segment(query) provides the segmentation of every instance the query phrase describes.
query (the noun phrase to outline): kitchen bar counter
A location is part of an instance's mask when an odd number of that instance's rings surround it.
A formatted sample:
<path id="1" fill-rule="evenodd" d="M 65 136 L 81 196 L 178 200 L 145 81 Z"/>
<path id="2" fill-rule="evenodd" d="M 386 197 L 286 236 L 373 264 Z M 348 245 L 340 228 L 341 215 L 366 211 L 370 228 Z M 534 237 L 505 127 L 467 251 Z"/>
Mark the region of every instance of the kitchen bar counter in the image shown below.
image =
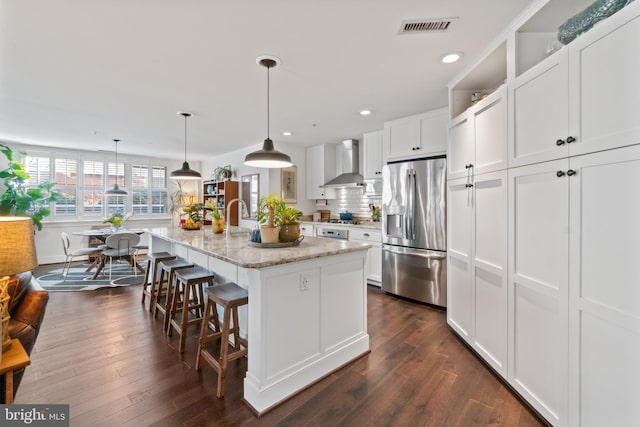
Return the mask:
<path id="1" fill-rule="evenodd" d="M 184 230 L 176 228 L 163 227 L 147 229 L 149 234 L 171 242 L 188 246 L 194 250 L 244 268 L 262 268 L 332 255 L 343 254 L 360 250 L 368 249 L 370 245 L 330 239 L 325 239 L 306 237 L 298 246 L 282 248 L 262 248 L 250 246 L 248 233 L 241 232 L 238 227 L 231 227 L 232 235 L 227 238 L 222 234 L 214 234 L 211 227 L 206 227 L 201 230 Z"/>
<path id="2" fill-rule="evenodd" d="M 248 339 L 248 368 L 244 382 L 244 400 L 257 414 L 261 414 L 337 369 L 369 352 L 369 337 L 367 333 L 366 276 L 365 269 L 368 244 L 336 240 L 306 237 L 298 247 L 278 248 L 258 248 L 249 246 L 247 232 L 225 239 L 223 235 L 214 235 L 210 226 L 202 230 L 192 231 L 170 228 L 150 228 L 150 252 L 168 251 L 214 272 L 216 284 L 232 281 L 249 290 L 249 304 L 240 308 L 240 334 Z M 201 375 L 215 375 L 214 371 L 204 368 Z"/>

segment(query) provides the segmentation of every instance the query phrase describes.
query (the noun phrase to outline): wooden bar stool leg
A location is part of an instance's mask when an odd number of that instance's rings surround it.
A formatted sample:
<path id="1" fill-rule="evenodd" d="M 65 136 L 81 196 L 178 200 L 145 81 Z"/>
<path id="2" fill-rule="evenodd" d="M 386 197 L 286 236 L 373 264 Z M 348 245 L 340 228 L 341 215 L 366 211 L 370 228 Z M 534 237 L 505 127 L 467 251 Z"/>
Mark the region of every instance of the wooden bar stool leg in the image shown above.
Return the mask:
<path id="1" fill-rule="evenodd" d="M 221 350 L 219 364 L 220 366 L 218 374 L 217 391 L 217 397 L 219 398 L 223 397 L 224 393 L 224 378 L 226 374 L 227 363 L 228 349 L 229 345 L 228 341 L 229 337 L 229 333 L 230 311 L 228 307 L 225 307 L 223 318 L 223 322 L 221 338 Z"/>
<path id="2" fill-rule="evenodd" d="M 186 333 L 188 322 L 188 316 L 191 297 L 191 290 L 192 286 L 188 284 L 185 284 L 183 302 L 182 316 L 182 320 L 180 329 L 180 333 L 179 352 L 182 353 L 184 352 L 185 343 L 186 339 Z"/>
<path id="3" fill-rule="evenodd" d="M 151 260 L 147 258 L 147 262 L 145 275 L 143 283 L 143 287 L 141 303 L 143 304 L 145 303 L 145 299 L 147 292 L 147 288 L 153 285 L 148 282 L 149 277 L 149 273 L 151 265 Z M 152 304 L 152 297 L 153 299 L 152 293 L 151 295 L 152 290 L 149 290 L 150 300 L 150 311 L 153 311 L 151 310 Z"/>
<path id="4" fill-rule="evenodd" d="M 205 311 L 203 321 L 201 327 L 200 335 L 195 366 L 195 368 L 198 372 L 201 368 L 202 358 L 202 352 L 206 347 L 208 340 L 208 329 L 209 323 L 212 313 L 212 311 L 216 309 L 216 304 L 211 301 L 212 300 L 207 300 L 205 307 Z"/>
<path id="5" fill-rule="evenodd" d="M 156 302 L 154 305 L 154 309 L 153 314 L 154 312 L 154 318 L 157 318 L 158 310 L 158 304 L 159 300 L 161 297 L 161 291 L 164 281 L 165 276 L 165 272 L 164 269 L 161 269 L 160 274 L 160 276 L 158 284 L 158 291 L 155 296 L 156 300 Z"/>
<path id="6" fill-rule="evenodd" d="M 163 326 L 168 336 L 172 336 L 171 320 L 175 317 L 180 303 L 178 300 L 182 294 L 181 285 L 177 280 L 174 271 L 169 275 L 170 279 L 167 286 L 166 305 Z"/>
<path id="7" fill-rule="evenodd" d="M 238 306 L 233 306 L 231 310 L 232 310 L 233 318 L 233 327 L 234 343 L 234 347 L 235 351 L 241 350 L 240 349 L 240 336 L 239 331 L 238 310 Z"/>

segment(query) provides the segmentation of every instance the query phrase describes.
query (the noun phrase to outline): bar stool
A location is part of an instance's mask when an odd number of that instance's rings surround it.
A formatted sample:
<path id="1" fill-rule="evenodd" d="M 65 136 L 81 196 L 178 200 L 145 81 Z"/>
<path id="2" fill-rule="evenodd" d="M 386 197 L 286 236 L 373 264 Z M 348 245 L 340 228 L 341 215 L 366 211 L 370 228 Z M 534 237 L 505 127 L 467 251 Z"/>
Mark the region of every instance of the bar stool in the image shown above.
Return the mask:
<path id="1" fill-rule="evenodd" d="M 207 283 L 208 287 L 213 287 L 214 283 L 214 273 L 200 267 L 195 267 L 177 270 L 175 274 L 175 282 L 173 286 L 173 291 L 171 308 L 169 318 L 169 324 L 167 333 L 170 337 L 174 328 L 180 334 L 179 350 L 180 354 L 184 352 L 186 336 L 186 331 L 189 326 L 200 324 L 203 318 L 204 308 L 203 284 Z M 189 312 L 193 311 L 195 317 L 189 319 Z M 182 314 L 176 319 L 175 314 Z M 179 300 L 182 295 L 182 301 Z"/>
<path id="2" fill-rule="evenodd" d="M 148 295 L 150 300 L 149 311 L 154 313 L 156 301 L 156 294 L 158 287 L 159 265 L 161 261 L 176 259 L 177 257 L 167 252 L 147 253 L 147 261 L 145 275 L 143 285 L 141 301 L 144 305 L 146 296 Z M 150 274 L 152 276 L 150 282 L 149 279 Z M 150 269 L 153 264 L 153 270 Z"/>
<path id="3" fill-rule="evenodd" d="M 163 330 L 166 331 L 169 324 L 169 315 L 173 298 L 173 284 L 175 280 L 175 272 L 181 269 L 194 267 L 195 265 L 181 258 L 177 258 L 172 260 L 161 261 L 159 266 L 160 270 L 160 278 L 156 295 L 156 302 L 154 312 L 154 316 L 156 319 L 159 311 L 163 314 Z M 167 279 L 167 283 L 166 287 L 163 287 L 165 276 Z M 162 302 L 162 297 L 165 296 L 164 302 Z"/>
<path id="4" fill-rule="evenodd" d="M 248 342 L 239 336 L 238 307 L 248 304 L 248 291 L 233 283 L 226 284 L 210 287 L 206 289 L 207 300 L 201 330 L 195 368 L 199 371 L 203 359 L 213 367 L 218 372 L 217 397 L 221 398 L 224 394 L 224 380 L 228 362 L 247 355 Z M 221 345 L 219 360 L 206 348 L 207 343 L 220 339 Z M 223 320 L 221 329 L 218 321 L 217 304 L 223 308 Z M 229 354 L 229 334 L 234 334 L 234 351 Z M 208 334 L 208 325 L 212 316 L 215 329 L 214 334 Z M 233 328 L 230 327 L 230 318 L 231 314 L 233 318 Z"/>

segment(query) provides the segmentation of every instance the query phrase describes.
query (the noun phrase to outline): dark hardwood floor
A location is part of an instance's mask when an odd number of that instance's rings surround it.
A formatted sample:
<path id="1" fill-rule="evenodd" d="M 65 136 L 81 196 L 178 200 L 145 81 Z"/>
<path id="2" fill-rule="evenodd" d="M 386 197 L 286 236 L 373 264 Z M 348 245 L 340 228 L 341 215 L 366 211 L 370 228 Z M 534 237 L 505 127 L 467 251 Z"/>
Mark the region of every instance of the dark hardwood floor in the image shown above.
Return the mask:
<path id="1" fill-rule="evenodd" d="M 164 336 L 160 320 L 155 320 L 140 304 L 140 286 L 132 286 L 85 292 L 51 292 L 45 319 L 28 368 L 16 396 L 16 403 L 70 403 L 71 426 L 252 426 L 471 426 L 475 425 L 532 426 L 544 425 L 456 338 L 447 325 L 444 311 L 389 296 L 374 287 L 368 288 L 368 312 L 371 353 L 318 382 L 258 419 L 241 400 L 246 359 L 232 362 L 227 376 L 225 398 L 215 398 L 216 375 L 206 364 L 199 373 L 194 370 L 196 343 L 196 329 L 188 335 L 186 352 L 181 357 L 177 351 L 178 339 L 176 333 L 171 339 Z M 57 266 L 44 266 L 41 270 Z"/>

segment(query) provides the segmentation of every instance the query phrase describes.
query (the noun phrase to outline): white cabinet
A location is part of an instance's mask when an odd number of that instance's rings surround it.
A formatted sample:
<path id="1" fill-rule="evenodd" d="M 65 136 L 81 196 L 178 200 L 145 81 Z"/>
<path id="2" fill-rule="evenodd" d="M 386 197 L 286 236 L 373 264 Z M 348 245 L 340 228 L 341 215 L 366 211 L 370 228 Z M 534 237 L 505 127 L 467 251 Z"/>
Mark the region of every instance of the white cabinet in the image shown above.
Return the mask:
<path id="1" fill-rule="evenodd" d="M 640 6 L 636 3 L 601 22 L 595 27 L 568 45 L 569 55 L 570 126 L 571 134 L 575 134 L 577 140 L 569 146 L 571 156 L 640 143 L 640 79 L 637 74 L 640 69 L 640 57 L 638 53 L 637 42 L 640 38 Z"/>
<path id="2" fill-rule="evenodd" d="M 561 50 L 521 75 L 510 86 L 510 96 L 513 101 L 513 131 L 509 163 L 510 167 L 524 165 L 561 158 L 568 156 L 568 146 L 575 139 L 576 135 L 570 135 L 568 119 L 569 100 L 567 48 Z"/>
<path id="3" fill-rule="evenodd" d="M 439 109 L 428 112 L 384 123 L 383 146 L 383 163 L 389 160 L 399 160 L 445 154 L 447 147 L 447 137 L 446 133 L 447 109 Z"/>
<path id="4" fill-rule="evenodd" d="M 363 169 L 362 174 L 365 179 L 381 179 L 381 174 L 383 162 L 382 159 L 382 150 L 383 130 L 363 134 Z"/>
<path id="5" fill-rule="evenodd" d="M 306 199 L 320 199 L 335 198 L 335 193 L 333 189 L 328 189 L 319 187 L 324 184 L 336 176 L 336 160 L 335 155 L 336 151 L 335 146 L 327 144 L 323 144 L 306 148 Z"/>
<path id="6" fill-rule="evenodd" d="M 640 199 L 624 189 L 640 187 L 640 145 L 627 147 L 526 166 L 509 170 L 510 189 L 509 230 L 511 251 L 509 256 L 510 334 L 509 382 L 546 418 L 556 425 L 578 424 L 591 425 L 632 425 L 640 416 L 635 394 L 629 390 L 637 389 L 640 379 L 637 361 L 640 356 L 640 293 L 636 285 L 640 274 L 638 241 L 640 237 L 640 228 L 637 224 L 640 213 Z"/>
<path id="7" fill-rule="evenodd" d="M 478 117 L 473 114 L 486 100 L 470 107 L 466 104 L 469 90 L 498 87 L 476 79 L 493 71 L 503 76 L 503 63 L 484 60 L 449 86 L 452 117 L 449 127 L 448 262 L 448 323 L 495 370 L 504 376 L 504 349 L 499 339 L 501 319 L 506 319 L 506 381 L 553 426 L 635 425 L 640 417 L 638 398 L 640 394 L 640 289 L 637 285 L 640 274 L 640 198 L 637 190 L 640 186 L 640 93 L 640 55 L 634 55 L 640 34 L 640 2 L 633 2 L 555 52 L 544 51 L 560 24 L 592 1 L 539 0 L 507 29 L 503 38 L 488 46 L 508 44 L 507 83 L 507 227 L 490 207 L 499 204 L 497 187 L 481 190 L 480 178 L 503 175 L 505 171 L 479 173 L 480 163 L 494 168 L 495 151 L 478 145 Z M 497 279 L 504 270 L 491 254 L 502 245 L 489 239 L 507 228 L 507 268 L 506 295 L 498 286 L 489 286 L 485 277 Z M 487 117 L 485 131 L 496 131 L 497 110 Z"/>
<path id="8" fill-rule="evenodd" d="M 509 169 L 509 304 L 509 338 L 510 354 L 508 379 L 512 386 L 548 420 L 554 424 L 566 425 L 567 402 L 568 318 L 568 259 L 569 205 L 568 160 L 564 159 L 517 168 Z"/>
<path id="9" fill-rule="evenodd" d="M 473 174 L 480 174 L 507 168 L 507 88 L 503 86 L 450 122 L 449 127 L 448 162 L 448 178 L 455 178 Z"/>
<path id="10" fill-rule="evenodd" d="M 572 419 L 582 421 L 582 425 L 607 425 L 626 426 L 637 425 L 640 418 L 640 369 L 637 364 L 640 359 L 640 261 L 640 194 L 640 145 L 628 147 L 571 158 L 569 167 L 576 173 L 568 179 L 570 196 L 569 275 L 569 311 L 570 343 L 569 376 L 571 380 L 570 403 Z"/>
<path id="11" fill-rule="evenodd" d="M 368 251 L 366 270 L 367 280 L 370 283 L 380 286 L 381 282 L 382 266 L 382 256 L 381 247 L 382 243 L 381 238 L 381 231 L 363 228 L 349 228 L 349 241 L 364 242 L 368 243 L 372 246 Z"/>
<path id="12" fill-rule="evenodd" d="M 513 167 L 620 147 L 640 142 L 640 124 L 637 119 L 640 109 L 640 81 L 635 70 L 640 69 L 640 56 L 628 54 L 634 50 L 635 40 L 640 39 L 640 18 L 631 14 L 618 13 L 604 21 L 600 25 L 528 70 L 513 81 L 510 92 L 513 103 L 513 123 L 509 166 Z"/>
<path id="13" fill-rule="evenodd" d="M 507 220 L 507 171 L 500 171 L 475 176 L 473 180 L 465 178 L 448 181 L 448 288 L 447 315 L 449 324 L 472 345 L 475 350 L 498 372 L 506 378 L 507 368 L 507 230 L 504 225 Z"/>
<path id="14" fill-rule="evenodd" d="M 313 223 L 306 222 L 302 222 L 300 225 L 300 231 L 302 235 L 310 237 L 315 237 L 315 232 Z"/>

